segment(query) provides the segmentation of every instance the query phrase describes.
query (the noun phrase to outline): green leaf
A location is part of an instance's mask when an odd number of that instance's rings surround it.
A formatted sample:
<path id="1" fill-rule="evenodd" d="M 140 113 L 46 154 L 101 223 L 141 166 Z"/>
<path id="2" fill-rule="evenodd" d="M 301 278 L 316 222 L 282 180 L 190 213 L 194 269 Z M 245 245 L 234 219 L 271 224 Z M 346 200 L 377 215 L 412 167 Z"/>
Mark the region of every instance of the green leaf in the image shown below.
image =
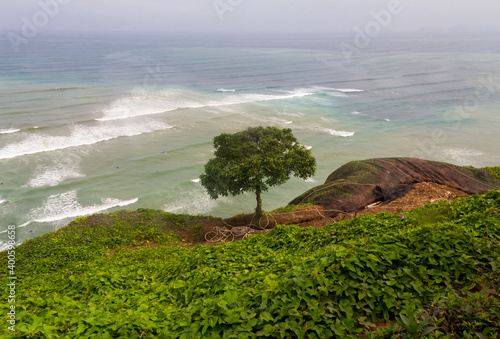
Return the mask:
<path id="1" fill-rule="evenodd" d="M 269 324 L 266 324 L 261 331 L 259 331 L 255 334 L 258 336 L 269 336 L 273 334 L 275 330 L 273 326 Z"/>
<path id="2" fill-rule="evenodd" d="M 223 300 L 219 300 L 221 301 L 218 301 L 217 305 L 222 308 L 227 310 L 227 303 L 228 305 L 227 301 Z"/>
<path id="3" fill-rule="evenodd" d="M 403 325 L 407 327 L 409 326 L 410 322 L 410 321 L 405 315 L 401 314 L 399 317 L 401 320 Z"/>
<path id="4" fill-rule="evenodd" d="M 353 311 L 350 301 L 346 299 L 342 299 L 339 303 L 339 307 L 341 311 L 345 313 L 347 318 L 352 318 L 354 312 Z"/>
<path id="5" fill-rule="evenodd" d="M 418 323 L 416 318 L 412 315 L 410 318 L 409 329 L 410 333 L 415 334 L 417 333 L 418 329 Z"/>
<path id="6" fill-rule="evenodd" d="M 224 294 L 224 300 L 228 303 L 226 304 L 230 305 L 234 303 L 238 300 L 238 294 L 236 291 L 232 291 L 226 291 Z"/>
<path id="7" fill-rule="evenodd" d="M 345 328 L 342 324 L 338 323 L 331 326 L 331 329 L 335 334 L 336 335 L 342 338 L 343 337 L 345 336 Z"/>
<path id="8" fill-rule="evenodd" d="M 274 320 L 274 318 L 267 312 L 265 311 L 260 314 L 260 318 L 266 321 L 273 322 Z"/>
<path id="9" fill-rule="evenodd" d="M 386 295 L 383 297 L 383 301 L 388 309 L 392 308 L 393 307 L 396 300 L 396 298 L 391 295 Z"/>

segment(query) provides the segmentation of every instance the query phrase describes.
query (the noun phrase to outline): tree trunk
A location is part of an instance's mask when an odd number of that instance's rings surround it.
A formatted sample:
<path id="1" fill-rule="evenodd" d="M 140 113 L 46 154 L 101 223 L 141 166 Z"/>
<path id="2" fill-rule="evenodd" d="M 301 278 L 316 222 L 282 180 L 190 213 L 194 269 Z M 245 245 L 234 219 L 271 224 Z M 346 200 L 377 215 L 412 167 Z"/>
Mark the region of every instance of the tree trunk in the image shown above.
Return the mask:
<path id="1" fill-rule="evenodd" d="M 257 188 L 256 190 L 256 194 L 257 206 L 255 212 L 257 218 L 260 218 L 263 214 L 262 205 L 261 192 L 260 188 Z"/>

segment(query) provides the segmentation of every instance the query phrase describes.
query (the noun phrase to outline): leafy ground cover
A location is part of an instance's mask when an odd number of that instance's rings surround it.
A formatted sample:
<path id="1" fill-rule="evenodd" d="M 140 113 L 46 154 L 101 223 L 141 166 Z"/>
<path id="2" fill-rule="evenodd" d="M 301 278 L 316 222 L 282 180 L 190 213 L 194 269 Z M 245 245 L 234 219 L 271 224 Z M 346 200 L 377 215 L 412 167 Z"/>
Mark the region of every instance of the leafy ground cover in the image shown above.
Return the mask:
<path id="1" fill-rule="evenodd" d="M 255 235 L 241 241 L 213 246 L 179 246 L 179 237 L 170 231 L 176 225 L 181 228 L 199 218 L 143 209 L 132 213 L 126 211 L 78 219 L 61 230 L 26 242 L 17 248 L 16 333 L 3 326 L 0 331 L 1 338 L 258 338 L 496 338 L 500 336 L 499 266 L 500 262 L 500 191 L 492 191 L 487 194 L 430 204 L 418 209 L 396 215 L 386 213 L 360 216 L 352 220 L 332 224 L 320 229 L 291 226 L 278 226 L 267 235 Z M 4 298 L 0 305 L 5 315 L 9 306 Z M 5 251 L 1 257 L 1 265 L 7 267 Z M 1 278 L 6 281 L 6 272 L 2 269 Z"/>
<path id="2" fill-rule="evenodd" d="M 485 167 L 484 169 L 490 173 L 493 176 L 497 179 L 500 180 L 500 167 Z"/>

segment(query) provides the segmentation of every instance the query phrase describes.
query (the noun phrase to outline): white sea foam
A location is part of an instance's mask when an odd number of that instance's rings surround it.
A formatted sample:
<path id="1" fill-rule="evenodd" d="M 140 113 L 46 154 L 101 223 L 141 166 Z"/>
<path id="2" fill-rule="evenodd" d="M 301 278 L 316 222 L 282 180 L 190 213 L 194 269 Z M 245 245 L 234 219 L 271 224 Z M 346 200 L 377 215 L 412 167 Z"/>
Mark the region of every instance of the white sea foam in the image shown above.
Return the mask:
<path id="1" fill-rule="evenodd" d="M 343 88 L 333 88 L 329 87 L 316 86 L 314 89 L 325 92 L 332 92 L 351 93 L 363 92 L 365 91 L 361 89 Z"/>
<path id="2" fill-rule="evenodd" d="M 95 120 L 100 121 L 107 121 L 123 119 L 138 116 L 157 114 L 175 110 L 181 108 L 200 108 L 204 105 L 191 100 L 178 98 L 175 92 L 167 96 L 150 96 L 146 95 L 123 98 L 115 101 L 103 112 L 103 116 Z"/>
<path id="3" fill-rule="evenodd" d="M 318 182 L 316 180 L 312 178 L 309 178 L 305 180 L 305 182 L 312 183 Z"/>
<path id="4" fill-rule="evenodd" d="M 75 163 L 71 163 L 57 162 L 53 167 L 41 166 L 37 168 L 35 172 L 36 174 L 34 178 L 30 179 L 26 186 L 35 188 L 39 187 L 52 186 L 56 186 L 61 183 L 68 179 L 86 177 L 82 174 L 79 171 L 78 165 Z"/>
<path id="5" fill-rule="evenodd" d="M 325 128 L 323 131 L 328 133 L 333 136 L 347 137 L 351 137 L 354 136 L 355 132 L 343 131 L 338 131 L 333 129 L 329 129 Z"/>
<path id="6" fill-rule="evenodd" d="M 454 164 L 464 166 L 473 165 L 477 165 L 481 164 L 484 160 L 484 156 L 482 152 L 470 149 L 446 149 L 442 152 L 445 157 L 449 159 Z"/>
<path id="7" fill-rule="evenodd" d="M 9 129 L 0 129 L 0 134 L 8 134 L 15 133 L 20 131 L 20 129 L 11 128 Z"/>
<path id="8" fill-rule="evenodd" d="M 69 191 L 64 193 L 52 195 L 45 199 L 42 207 L 31 210 L 28 214 L 30 220 L 17 227 L 24 227 L 33 222 L 41 222 L 39 223 L 51 222 L 88 215 L 101 212 L 116 207 L 123 207 L 134 203 L 138 201 L 138 198 L 125 201 L 121 200 L 108 198 L 102 199 L 101 204 L 97 204 L 84 207 L 77 200 L 77 191 Z"/>
<path id="9" fill-rule="evenodd" d="M 235 89 L 228 89 L 220 88 L 216 91 L 221 92 L 234 92 L 237 90 Z"/>
<path id="10" fill-rule="evenodd" d="M 257 118 L 257 120 L 261 120 L 262 121 L 275 123 L 288 125 L 293 123 L 293 121 L 282 119 L 281 119 L 277 117 L 268 117 L 270 118 L 260 119 Z"/>
<path id="11" fill-rule="evenodd" d="M 0 199 L 0 205 L 1 205 L 5 202 L 7 201 L 3 199 Z"/>
<path id="12" fill-rule="evenodd" d="M 361 112 L 355 111 L 354 111 L 350 114 L 357 115 L 361 115 Z"/>
<path id="13" fill-rule="evenodd" d="M 290 99 L 313 95 L 316 91 L 309 89 L 296 89 L 298 90 L 284 92 L 281 94 L 242 94 L 225 96 L 216 98 L 205 94 L 184 92 L 179 90 L 170 90 L 159 93 L 153 96 L 146 93 L 140 96 L 131 97 L 120 99 L 112 103 L 110 107 L 103 112 L 103 116 L 95 120 L 106 121 L 124 119 L 132 117 L 157 114 L 164 113 L 179 109 L 218 107 L 223 106 L 235 105 L 265 101 Z"/>
<path id="14" fill-rule="evenodd" d="M 198 178 L 194 179 L 192 179 L 191 182 L 195 183 L 199 183 L 201 180 Z"/>
<path id="15" fill-rule="evenodd" d="M 9 243 L 8 245 L 7 241 L 3 242 L 0 241 L 0 252 L 2 252 L 9 249 Z M 23 242 L 21 241 L 17 241 L 19 242 L 16 242 L 15 246 L 17 246 L 21 243 Z M 8 231 L 6 230 L 1 232 L 0 231 L 0 235 L 1 233 L 5 233 Z"/>
<path id="16" fill-rule="evenodd" d="M 9 144 L 0 150 L 0 159 L 7 159 L 25 155 L 51 151 L 73 147 L 96 144 L 96 143 L 113 139 L 124 136 L 134 136 L 159 130 L 168 129 L 173 127 L 162 122 L 151 120 L 140 121 L 132 124 L 124 124 L 120 125 L 114 124 L 104 124 L 93 126 L 71 125 L 69 135 L 63 136 L 56 136 L 44 134 L 26 134 L 26 138 L 20 142 Z"/>
<path id="17" fill-rule="evenodd" d="M 349 93 L 364 92 L 364 90 L 358 89 L 333 89 L 336 91 L 344 93 Z"/>
<path id="18" fill-rule="evenodd" d="M 340 97 L 345 98 L 350 97 L 347 94 L 339 92 L 329 92 L 325 94 L 329 95 L 327 96 L 336 97 Z"/>
<path id="19" fill-rule="evenodd" d="M 198 214 L 207 214 L 216 207 L 219 202 L 225 200 L 223 197 L 217 200 L 211 199 L 210 196 L 203 191 L 195 191 L 193 192 L 186 193 L 177 197 L 174 202 L 164 205 L 163 209 L 168 212 L 177 213 L 187 213 L 195 215 Z"/>
<path id="20" fill-rule="evenodd" d="M 305 116 L 305 114 L 303 113 L 283 113 L 283 114 L 288 116 L 297 117 L 301 118 Z"/>

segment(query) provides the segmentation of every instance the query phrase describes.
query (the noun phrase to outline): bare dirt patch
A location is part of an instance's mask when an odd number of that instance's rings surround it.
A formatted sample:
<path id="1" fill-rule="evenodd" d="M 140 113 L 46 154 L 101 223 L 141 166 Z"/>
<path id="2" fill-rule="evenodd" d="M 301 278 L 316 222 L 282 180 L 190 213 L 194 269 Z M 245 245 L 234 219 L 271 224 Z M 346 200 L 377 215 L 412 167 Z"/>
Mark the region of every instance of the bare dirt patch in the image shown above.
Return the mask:
<path id="1" fill-rule="evenodd" d="M 360 214 L 376 214 L 382 212 L 386 212 L 395 214 L 415 209 L 423 206 L 428 203 L 434 203 L 443 200 L 451 201 L 461 197 L 469 196 L 469 194 L 454 188 L 448 186 L 430 182 L 413 184 L 412 188 L 405 195 L 389 202 L 390 203 L 369 206 L 357 213 L 350 213 L 346 219 L 348 219 Z"/>

